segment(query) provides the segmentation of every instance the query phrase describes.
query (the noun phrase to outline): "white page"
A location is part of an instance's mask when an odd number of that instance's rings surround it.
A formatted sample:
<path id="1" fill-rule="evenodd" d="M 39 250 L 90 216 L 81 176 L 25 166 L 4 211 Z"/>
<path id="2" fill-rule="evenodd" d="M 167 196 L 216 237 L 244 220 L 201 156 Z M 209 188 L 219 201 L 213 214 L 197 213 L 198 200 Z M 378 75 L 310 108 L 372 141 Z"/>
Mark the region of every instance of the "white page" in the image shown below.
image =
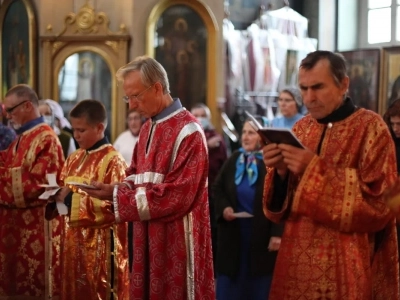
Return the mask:
<path id="1" fill-rule="evenodd" d="M 60 188 L 53 188 L 55 189 L 47 190 L 39 196 L 39 199 L 45 200 L 49 199 L 49 198 L 57 193 Z"/>
<path id="2" fill-rule="evenodd" d="M 50 186 L 58 186 L 56 178 L 56 174 L 54 173 L 50 173 L 46 174 L 47 179 Z"/>
<path id="3" fill-rule="evenodd" d="M 59 214 L 62 215 L 67 215 L 68 213 L 68 209 L 66 205 L 62 202 L 57 201 L 56 204 L 57 209 Z"/>
<path id="4" fill-rule="evenodd" d="M 56 175 L 55 173 L 49 173 L 47 174 L 46 175 L 46 179 L 47 177 L 48 184 L 39 184 L 40 187 L 53 188 L 59 188 L 59 185 L 57 184 Z"/>

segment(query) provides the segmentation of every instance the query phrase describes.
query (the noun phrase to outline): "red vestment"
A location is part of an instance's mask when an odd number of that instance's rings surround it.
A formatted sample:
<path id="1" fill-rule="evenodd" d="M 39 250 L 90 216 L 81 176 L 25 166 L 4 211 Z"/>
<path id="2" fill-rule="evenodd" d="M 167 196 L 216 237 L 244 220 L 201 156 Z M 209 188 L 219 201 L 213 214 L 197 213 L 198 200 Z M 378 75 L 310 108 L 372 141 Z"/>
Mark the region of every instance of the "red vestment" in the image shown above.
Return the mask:
<path id="1" fill-rule="evenodd" d="M 215 299 L 213 269 L 207 187 L 208 155 L 204 133 L 194 117 L 182 107 L 157 121 L 148 120 L 142 127 L 131 165 L 127 172 L 128 176 L 124 182 L 129 186 L 115 188 L 114 194 L 114 207 L 117 221 L 133 221 L 134 236 L 133 241 L 134 254 L 130 293 L 130 299 L 150 299 L 154 300 L 179 299 Z"/>
<path id="2" fill-rule="evenodd" d="M 22 299 L 39 300 L 48 299 L 51 295 L 55 300 L 59 294 L 60 267 L 59 262 L 59 247 L 62 219 L 58 217 L 49 222 L 45 220 L 44 214 L 47 201 L 38 199 L 39 195 L 44 192 L 44 188 L 37 186 L 41 184 L 47 184 L 46 173 L 54 173 L 58 176 L 63 164 L 64 158 L 61 145 L 57 136 L 51 128 L 44 123 L 39 123 L 21 134 L 8 148 L 0 153 L 0 290 L 0 299 Z"/>
<path id="3" fill-rule="evenodd" d="M 85 299 L 89 300 L 93 299 L 104 300 L 109 299 L 112 293 L 114 300 L 124 300 L 129 298 L 129 279 L 128 258 L 127 223 L 116 224 L 111 202 L 90 197 L 84 191 L 71 187 L 74 191 L 72 198 L 70 217 L 66 217 L 65 228 L 61 237 L 61 299 Z M 122 181 L 125 177 L 126 164 L 122 156 L 109 144 L 104 144 L 97 148 L 90 150 L 79 149 L 69 156 L 62 170 L 60 178 L 64 183 L 72 182 L 89 183 L 93 180 L 108 184 Z"/>
<path id="4" fill-rule="evenodd" d="M 397 176 L 394 147 L 388 128 L 380 117 L 371 111 L 360 109 L 343 120 L 328 124 L 320 124 L 309 115 L 297 122 L 293 130 L 305 147 L 318 154 L 311 161 L 302 176 L 289 175 L 287 195 L 281 211 L 273 211 L 271 204 L 274 188 L 274 168 L 268 171 L 264 188 L 264 210 L 268 218 L 276 222 L 286 218 L 285 229 L 275 268 L 270 296 L 271 300 L 296 299 L 366 299 L 399 300 L 399 288 L 398 259 L 396 238 L 395 219 L 384 203 L 383 195 L 386 188 L 392 185 Z"/>

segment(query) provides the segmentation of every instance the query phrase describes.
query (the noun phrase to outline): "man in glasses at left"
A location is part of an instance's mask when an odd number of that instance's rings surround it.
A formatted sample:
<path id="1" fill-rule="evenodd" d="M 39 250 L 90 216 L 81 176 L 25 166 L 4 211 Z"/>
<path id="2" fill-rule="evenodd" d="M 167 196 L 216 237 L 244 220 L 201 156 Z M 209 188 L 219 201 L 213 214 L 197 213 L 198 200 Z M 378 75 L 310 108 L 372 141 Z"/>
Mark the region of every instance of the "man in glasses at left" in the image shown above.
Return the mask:
<path id="1" fill-rule="evenodd" d="M 46 221 L 44 216 L 46 201 L 37 198 L 44 192 L 44 188 L 38 185 L 47 183 L 46 174 L 53 173 L 58 177 L 64 161 L 63 151 L 58 138 L 52 129 L 45 123 L 38 110 L 38 97 L 34 90 L 27 85 L 21 84 L 13 87 L 6 93 L 4 101 L 4 113 L 16 131 L 17 137 L 6 150 L 0 152 L 0 294 L 0 298 L 15 299 L 50 299 L 59 294 L 59 261 L 55 258 L 59 257 L 59 247 L 61 227 L 61 218 L 57 218 L 51 221 Z"/>

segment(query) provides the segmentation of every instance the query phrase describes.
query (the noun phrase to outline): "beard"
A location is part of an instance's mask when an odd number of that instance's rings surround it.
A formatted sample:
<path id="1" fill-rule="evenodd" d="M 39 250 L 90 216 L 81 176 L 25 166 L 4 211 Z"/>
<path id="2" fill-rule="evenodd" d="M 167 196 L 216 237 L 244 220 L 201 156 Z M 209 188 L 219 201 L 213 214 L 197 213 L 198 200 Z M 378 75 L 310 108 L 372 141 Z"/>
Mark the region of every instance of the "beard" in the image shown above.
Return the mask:
<path id="1" fill-rule="evenodd" d="M 12 121 L 9 122 L 11 126 L 14 130 L 19 130 L 17 129 L 21 128 L 22 125 L 14 122 Z"/>

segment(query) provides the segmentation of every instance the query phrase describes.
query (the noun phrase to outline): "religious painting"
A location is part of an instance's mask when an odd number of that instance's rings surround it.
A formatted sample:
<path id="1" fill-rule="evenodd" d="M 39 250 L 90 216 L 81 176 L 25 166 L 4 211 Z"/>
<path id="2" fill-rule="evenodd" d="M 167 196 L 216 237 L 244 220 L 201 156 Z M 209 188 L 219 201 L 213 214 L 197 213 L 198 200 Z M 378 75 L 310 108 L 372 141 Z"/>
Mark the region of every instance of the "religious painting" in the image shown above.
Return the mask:
<path id="1" fill-rule="evenodd" d="M 341 52 L 347 62 L 347 69 L 350 80 L 348 94 L 356 106 L 372 110 L 379 113 L 379 81 L 380 59 L 380 49 L 366 49 L 364 50 L 358 50 Z"/>
<path id="2" fill-rule="evenodd" d="M 37 59 L 36 54 L 36 35 L 37 31 L 34 13 L 33 6 L 30 0 L 5 0 L 2 5 L 0 14 L 1 30 L 1 73 L 0 81 L 2 85 L 2 96 L 13 86 L 21 83 L 28 84 L 36 90 L 36 63 Z"/>
<path id="3" fill-rule="evenodd" d="M 383 114 L 391 103 L 396 100 L 400 98 L 400 47 L 392 47 L 383 49 L 382 61 L 381 76 L 382 80 L 381 89 L 382 109 L 381 113 Z"/>
<path id="4" fill-rule="evenodd" d="M 193 105 L 197 103 L 206 103 L 207 99 L 207 64 L 206 59 L 207 51 L 207 40 L 208 38 L 207 29 L 201 17 L 195 10 L 188 6 L 179 4 L 168 7 L 161 15 L 156 24 L 155 31 L 155 59 L 161 63 L 166 70 L 169 79 L 171 96 L 180 99 L 183 105 L 190 110 Z"/>
<path id="5" fill-rule="evenodd" d="M 287 49 L 286 61 L 286 65 L 285 72 L 286 78 L 285 82 L 286 86 L 297 86 L 298 78 L 298 72 L 299 62 L 298 64 L 299 51 Z"/>
<path id="6" fill-rule="evenodd" d="M 91 51 L 80 51 L 72 54 L 66 58 L 58 73 L 58 98 L 66 117 L 70 111 L 79 101 L 87 99 L 95 99 L 100 101 L 103 103 L 108 114 L 108 120 L 111 120 L 112 102 L 111 104 L 112 94 L 112 84 L 110 68 L 104 58 L 100 55 Z M 111 132 L 111 122 L 108 122 L 108 131 Z"/>

